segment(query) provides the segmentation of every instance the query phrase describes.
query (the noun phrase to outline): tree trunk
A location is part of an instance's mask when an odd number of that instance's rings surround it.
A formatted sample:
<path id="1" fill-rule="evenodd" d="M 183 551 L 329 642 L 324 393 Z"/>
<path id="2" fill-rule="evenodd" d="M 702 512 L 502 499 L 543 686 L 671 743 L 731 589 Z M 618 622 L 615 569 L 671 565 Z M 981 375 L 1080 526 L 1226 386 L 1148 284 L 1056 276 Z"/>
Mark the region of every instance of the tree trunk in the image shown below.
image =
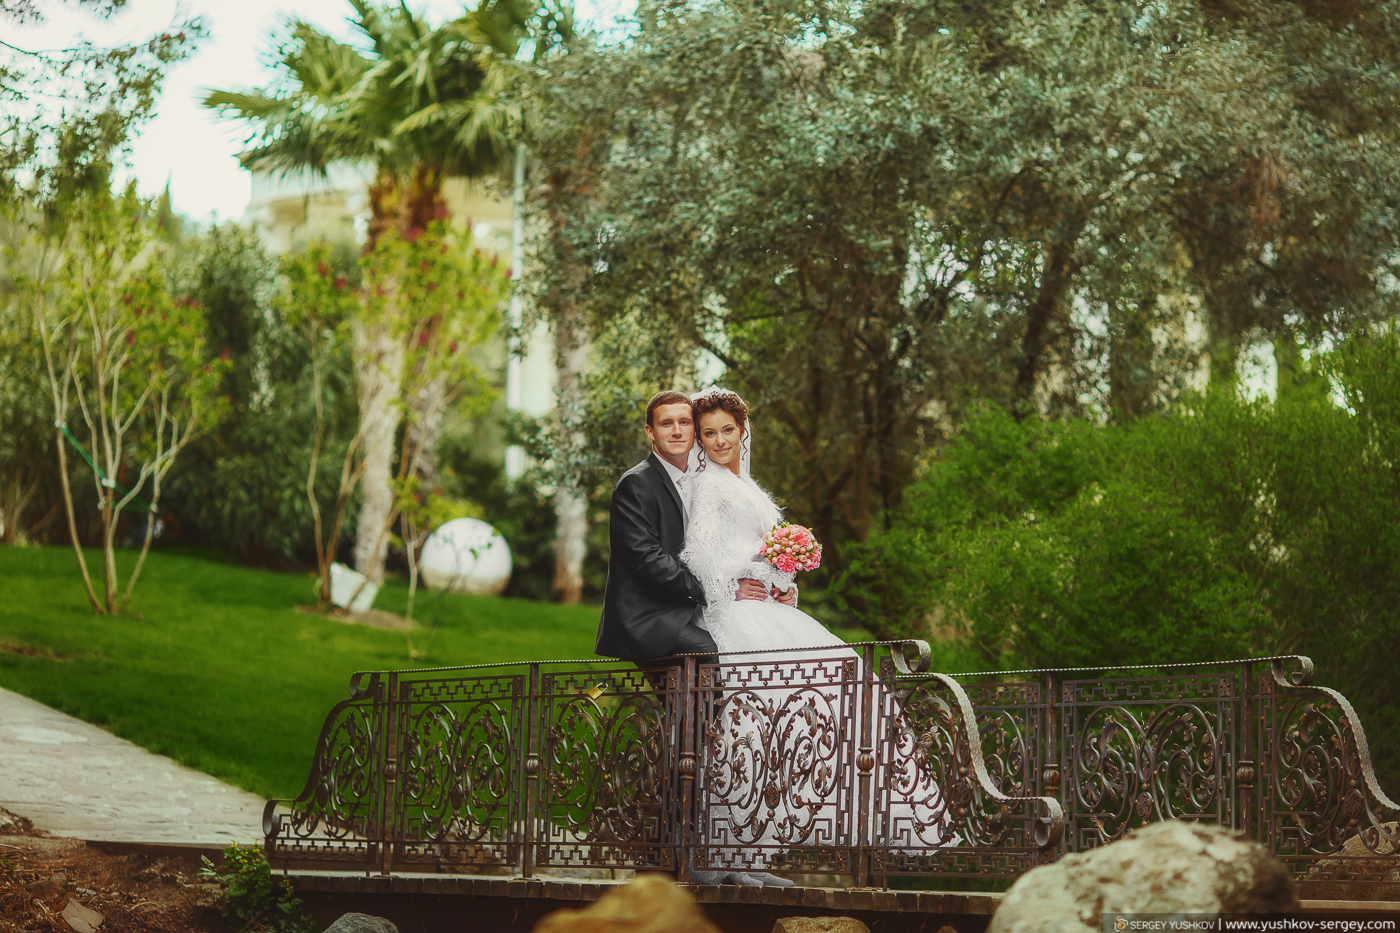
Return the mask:
<path id="1" fill-rule="evenodd" d="M 354 557 L 355 568 L 375 584 L 383 583 L 387 543 L 384 531 L 393 507 L 392 478 L 396 436 L 401 415 L 399 400 L 405 351 L 400 340 L 395 338 L 388 323 L 392 315 L 387 312 L 381 320 L 358 323 L 355 328 L 355 368 L 358 390 L 364 461 L 361 507 L 358 520 Z"/>
<path id="2" fill-rule="evenodd" d="M 585 496 L 575 487 L 561 485 L 556 492 L 555 501 L 557 524 L 555 547 L 555 566 L 554 587 L 563 603 L 575 604 L 581 601 L 583 584 L 583 563 L 586 555 L 587 515 L 587 504 Z"/>
<path id="3" fill-rule="evenodd" d="M 67 469 L 65 440 L 61 427 L 55 427 L 54 435 L 59 464 L 62 497 L 70 540 L 79 566 L 86 593 L 92 607 L 97 614 L 104 614 L 104 609 L 95 592 L 89 570 L 83 553 L 78 531 L 69 477 Z"/>
<path id="4" fill-rule="evenodd" d="M 39 487 L 38 477 L 26 487 L 25 479 L 20 471 L 16 471 L 6 489 L 3 507 L 0 507 L 0 542 L 9 545 L 26 543 L 23 525 L 23 516 Z"/>
<path id="5" fill-rule="evenodd" d="M 1109 310 L 1109 407 L 1112 419 L 1120 423 L 1131 421 L 1150 410 L 1156 386 L 1153 364 L 1154 348 L 1151 326 L 1151 307 L 1148 300 L 1138 304 L 1114 303 Z"/>
<path id="6" fill-rule="evenodd" d="M 1229 290 L 1224 290 L 1222 295 L 1208 282 L 1203 295 L 1204 316 L 1207 328 L 1206 343 L 1204 348 L 1208 374 L 1208 392 L 1222 391 L 1233 392 L 1238 388 L 1241 347 L 1241 328 L 1234 315 Z"/>
<path id="7" fill-rule="evenodd" d="M 408 430 L 419 433 L 409 438 L 411 447 L 424 452 L 412 467 L 428 481 L 436 469 L 435 445 L 441 432 L 443 397 L 441 385 L 410 399 L 402 399 L 404 346 L 392 336 L 390 324 L 398 315 L 396 282 L 383 282 L 392 297 L 379 321 L 359 323 L 355 330 L 355 362 L 363 452 L 362 498 L 353 557 L 356 569 L 377 585 L 382 583 L 394 497 L 391 485 L 396 437 L 404 404 L 413 407 L 414 415 Z M 449 216 L 441 194 L 442 172 L 434 166 L 422 164 L 415 167 L 406 181 L 383 169 L 368 190 L 372 208 L 367 253 L 385 231 L 396 227 L 401 234 L 411 239 L 431 222 Z"/>
<path id="8" fill-rule="evenodd" d="M 1077 228 L 1070 237 L 1055 243 L 1047 251 L 1045 265 L 1035 298 L 1027 310 L 1026 330 L 1022 342 L 1021 362 L 1017 372 L 1016 389 L 1018 416 L 1030 413 L 1038 380 L 1044 369 L 1045 356 L 1052 343 L 1061 335 L 1057 324 L 1062 324 L 1062 303 L 1073 273 L 1072 262 L 1073 249 L 1078 236 Z"/>
<path id="9" fill-rule="evenodd" d="M 409 472 L 420 477 L 425 490 L 431 489 L 438 464 L 437 444 L 441 438 L 446 406 L 446 376 L 440 376 L 420 386 L 408 401 L 411 408 L 411 421 L 406 429 L 409 433 L 408 449 L 414 452 L 414 461 Z"/>
<path id="10" fill-rule="evenodd" d="M 1232 390 L 1238 385 L 1239 377 L 1238 368 L 1239 364 L 1240 346 L 1238 339 L 1233 334 L 1223 333 L 1212 336 L 1209 347 L 1209 386 L 1212 391 L 1221 390 Z"/>
<path id="11" fill-rule="evenodd" d="M 117 609 L 118 580 L 115 562 L 115 541 L 116 527 L 119 516 L 114 507 L 115 490 L 109 487 L 102 490 L 102 530 L 104 597 L 106 613 L 115 613 Z"/>
<path id="12" fill-rule="evenodd" d="M 1277 370 L 1275 399 L 1280 403 L 1293 402 L 1324 402 L 1331 393 L 1331 381 L 1318 370 L 1317 366 L 1304 358 L 1304 346 L 1295 334 L 1285 331 L 1272 340 Z"/>
<path id="13" fill-rule="evenodd" d="M 570 454 L 583 443 L 581 428 L 584 403 L 582 377 L 587 365 L 588 352 L 584 341 L 583 324 L 577 308 L 571 308 L 553 321 L 557 375 L 556 391 L 561 443 Z M 563 603 L 578 603 L 582 598 L 583 564 L 586 553 L 587 503 L 576 474 L 570 473 L 561 477 L 555 496 L 556 523 L 554 587 Z M 574 458 L 566 454 L 566 463 Z"/>

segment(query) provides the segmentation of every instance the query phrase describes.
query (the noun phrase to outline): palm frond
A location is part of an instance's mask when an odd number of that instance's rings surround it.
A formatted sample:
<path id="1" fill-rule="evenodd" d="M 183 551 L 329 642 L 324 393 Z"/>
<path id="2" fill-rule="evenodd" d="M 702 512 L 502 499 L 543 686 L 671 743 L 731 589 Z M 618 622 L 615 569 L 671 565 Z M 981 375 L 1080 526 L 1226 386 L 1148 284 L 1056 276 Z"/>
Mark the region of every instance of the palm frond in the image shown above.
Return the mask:
<path id="1" fill-rule="evenodd" d="M 419 25 L 415 19 L 405 0 L 399 0 L 401 14 L 416 42 L 422 38 L 422 31 Z"/>
<path id="2" fill-rule="evenodd" d="M 210 91 L 202 102 L 204 106 L 222 111 L 233 111 L 229 115 L 244 119 L 255 119 L 264 120 L 273 119 L 288 108 L 288 104 L 285 98 L 268 95 L 264 92 L 255 90 L 248 92 L 226 91 Z"/>
<path id="3" fill-rule="evenodd" d="M 571 30 L 572 16 L 561 16 L 549 0 L 541 12 L 532 0 L 486 0 L 476 9 L 432 29 L 416 17 L 403 0 L 390 0 L 383 6 L 371 0 L 351 0 L 354 25 L 370 42 L 370 53 L 344 43 L 303 21 L 290 19 L 289 36 L 279 56 L 286 90 L 215 90 L 203 102 L 225 115 L 248 122 L 255 129 L 255 146 L 243 156 L 245 166 L 265 170 L 325 169 L 340 159 L 371 160 L 379 170 L 401 175 L 419 164 L 429 163 L 450 174 L 471 176 L 494 172 L 503 162 L 524 115 L 507 93 L 527 66 L 513 60 L 538 19 L 548 31 Z"/>

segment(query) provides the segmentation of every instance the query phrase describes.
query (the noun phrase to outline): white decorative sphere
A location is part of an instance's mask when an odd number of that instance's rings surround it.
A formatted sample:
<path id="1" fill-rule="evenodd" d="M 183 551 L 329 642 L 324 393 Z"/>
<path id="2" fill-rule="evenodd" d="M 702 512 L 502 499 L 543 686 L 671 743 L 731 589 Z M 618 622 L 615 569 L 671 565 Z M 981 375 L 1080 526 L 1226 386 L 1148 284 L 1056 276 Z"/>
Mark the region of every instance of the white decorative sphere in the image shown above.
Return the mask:
<path id="1" fill-rule="evenodd" d="M 489 523 L 471 518 L 458 518 L 445 523 L 435 530 L 424 544 L 419 562 L 421 576 L 428 587 L 481 595 L 495 595 L 500 593 L 508 583 L 512 570 L 511 552 L 506 541 Z"/>

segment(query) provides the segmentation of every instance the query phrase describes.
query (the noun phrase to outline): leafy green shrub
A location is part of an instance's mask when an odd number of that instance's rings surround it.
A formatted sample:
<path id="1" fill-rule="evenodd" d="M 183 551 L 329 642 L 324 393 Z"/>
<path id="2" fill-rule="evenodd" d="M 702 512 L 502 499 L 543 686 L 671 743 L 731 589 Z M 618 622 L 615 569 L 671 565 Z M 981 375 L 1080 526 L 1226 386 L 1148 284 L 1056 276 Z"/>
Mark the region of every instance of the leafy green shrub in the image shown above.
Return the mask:
<path id="1" fill-rule="evenodd" d="M 225 848 L 222 870 L 217 869 L 207 857 L 202 858 L 204 866 L 198 876 L 223 886 L 227 894 L 226 918 L 232 928 L 240 931 L 257 930 L 269 933 L 317 933 L 319 925 L 302 911 L 302 901 L 294 896 L 290 879 L 273 877 L 271 867 L 259 849 L 234 844 Z"/>
<path id="2" fill-rule="evenodd" d="M 233 364 L 222 386 L 235 415 L 190 448 L 184 467 L 172 479 L 168 500 L 175 520 L 170 536 L 214 546 L 243 562 L 277 566 L 315 560 L 314 519 L 304 491 L 316 421 L 309 341 L 286 319 L 285 310 L 275 302 L 277 265 L 252 231 L 232 225 L 214 226 L 173 246 L 172 275 L 184 292 L 207 308 L 211 345 L 228 347 Z M 345 447 L 355 429 L 356 397 L 349 349 L 341 346 L 329 356 L 323 376 L 330 426 L 318 460 L 317 490 L 323 515 L 332 515 Z M 338 256 L 335 265 L 355 284 L 356 268 L 353 255 Z M 349 542 L 357 499 L 352 501 L 342 540 Z"/>
<path id="3" fill-rule="evenodd" d="M 868 629 L 884 636 L 946 636 L 970 650 L 985 669 L 1042 666 L 1110 667 L 1116 664 L 1224 659 L 1251 653 L 1302 653 L 1315 659 L 1319 681 L 1343 689 L 1361 712 L 1386 768 L 1400 771 L 1400 689 L 1393 676 L 1400 652 L 1400 436 L 1400 336 L 1353 340 L 1318 363 L 1314 373 L 1329 376 L 1343 405 L 1321 392 L 1287 392 L 1276 402 L 1248 402 L 1226 392 L 1186 399 L 1169 414 L 1116 426 L 1019 420 L 995 408 L 982 409 L 911 487 L 890 526 L 856 549 L 838 588 L 847 607 Z"/>

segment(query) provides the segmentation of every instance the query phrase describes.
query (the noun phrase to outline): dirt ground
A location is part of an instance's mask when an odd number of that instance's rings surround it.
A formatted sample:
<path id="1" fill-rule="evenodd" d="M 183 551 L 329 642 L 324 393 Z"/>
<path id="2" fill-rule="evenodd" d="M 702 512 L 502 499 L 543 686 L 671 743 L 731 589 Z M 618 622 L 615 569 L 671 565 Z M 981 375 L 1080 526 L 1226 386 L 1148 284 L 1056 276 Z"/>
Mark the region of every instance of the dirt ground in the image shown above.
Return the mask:
<path id="1" fill-rule="evenodd" d="M 61 915 L 71 900 L 103 916 L 96 933 L 228 933 L 221 914 L 224 904 L 220 886 L 198 880 L 199 858 L 108 853 L 78 840 L 50 836 L 33 828 L 28 821 L 0 809 L 0 933 L 86 933 L 86 927 L 72 925 Z"/>

